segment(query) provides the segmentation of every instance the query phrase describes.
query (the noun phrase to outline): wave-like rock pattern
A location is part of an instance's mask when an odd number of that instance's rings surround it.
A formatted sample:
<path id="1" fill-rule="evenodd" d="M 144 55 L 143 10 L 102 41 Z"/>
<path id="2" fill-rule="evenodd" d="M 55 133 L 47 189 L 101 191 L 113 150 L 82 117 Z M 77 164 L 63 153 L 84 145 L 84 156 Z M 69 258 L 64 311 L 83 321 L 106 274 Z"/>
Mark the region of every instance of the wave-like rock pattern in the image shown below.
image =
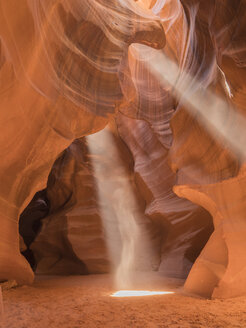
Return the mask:
<path id="1" fill-rule="evenodd" d="M 145 214 L 155 222 L 159 224 L 159 228 L 162 234 L 161 261 L 159 270 L 165 274 L 170 276 L 182 278 L 186 277 L 192 264 L 207 241 L 213 229 L 210 215 L 206 211 L 186 200 L 180 198 L 175 195 L 172 189 L 176 180 L 176 175 L 170 168 L 168 164 L 168 149 L 163 146 L 147 122 L 128 118 L 120 114 L 117 118 L 117 123 L 120 135 L 131 151 L 134 161 L 134 169 L 135 181 L 139 191 L 144 199 L 146 205 Z"/>
<path id="2" fill-rule="evenodd" d="M 36 274 L 73 274 L 104 273 L 118 265 L 121 260 L 122 244 L 127 242 L 121 234 L 118 220 L 128 220 L 128 215 L 133 215 L 141 231 L 141 236 L 134 236 L 140 239 L 132 251 L 136 253 L 134 257 L 136 268 L 141 270 L 152 269 L 158 269 L 160 258 L 159 254 L 161 233 L 157 228 L 155 223 L 146 218 L 143 212 L 143 202 L 135 186 L 133 179 L 132 160 L 127 148 L 118 136 L 117 131 L 112 125 L 106 129 L 112 139 L 111 142 L 116 143 L 118 155 L 113 152 L 114 145 L 100 145 L 99 140 L 96 148 L 90 149 L 85 138 L 77 139 L 70 147 L 65 150 L 55 163 L 49 176 L 46 192 L 50 207 L 49 215 L 42 220 L 42 229 L 30 247 L 37 263 Z M 130 197 L 125 190 L 119 190 L 123 181 L 132 187 L 135 200 Z M 127 204 L 129 211 L 123 208 L 122 201 L 118 196 L 119 192 L 122 198 L 128 199 Z M 113 164 L 112 160 L 116 161 L 112 154 L 122 159 L 122 163 Z M 99 184 L 103 186 L 103 199 L 98 192 Z M 99 174 L 96 169 L 99 165 L 104 174 Z M 110 250 L 106 247 L 111 245 Z"/>
<path id="3" fill-rule="evenodd" d="M 244 149 L 244 129 L 240 131 L 240 117 L 243 122 L 245 115 L 245 60 L 246 40 L 245 1 L 234 2 L 230 0 L 212 1 L 176 1 L 141 1 L 142 5 L 152 9 L 155 14 L 161 19 L 166 35 L 166 45 L 162 52 L 178 66 L 179 72 L 174 87 L 157 80 L 150 70 L 146 70 L 146 65 L 143 61 L 144 57 L 151 61 L 153 51 L 139 47 L 131 47 L 128 57 L 130 72 L 125 79 L 126 97 L 130 100 L 119 108 L 122 112 L 135 118 L 143 118 L 149 122 L 153 131 L 163 146 L 169 148 L 169 163 L 177 178 L 174 190 L 178 196 L 186 198 L 209 210 L 213 216 L 215 231 L 193 268 L 185 286 L 189 290 L 208 297 L 229 297 L 245 293 L 246 284 L 239 273 L 236 279 L 230 264 L 231 257 L 226 255 L 226 251 L 221 251 L 221 259 L 213 261 L 213 250 L 223 243 L 228 247 L 228 253 L 233 247 L 224 231 L 221 237 L 221 228 L 217 228 L 215 211 L 210 208 L 197 190 L 204 190 L 205 186 L 214 186 L 212 199 L 216 199 L 216 207 L 221 214 L 221 225 L 231 226 L 232 231 L 235 219 L 233 214 L 225 214 L 222 208 L 226 206 L 226 198 L 224 189 L 227 181 L 234 181 L 235 187 L 238 183 L 243 190 L 243 181 L 239 174 L 241 165 L 245 158 L 238 157 L 238 149 Z M 224 105 L 230 109 L 226 115 L 220 117 L 223 121 L 227 135 L 224 139 L 215 128 L 212 133 L 202 123 L 199 112 L 193 109 L 192 113 L 173 90 L 181 86 L 183 93 L 188 94 L 191 98 L 208 91 L 224 101 Z M 229 128 L 237 126 L 240 132 L 236 148 L 231 147 L 229 141 L 235 132 Z M 245 265 L 244 257 L 240 255 L 234 263 L 243 272 Z M 222 270 L 216 270 L 216 263 L 222 261 L 226 272 L 224 279 Z M 206 270 L 199 264 L 206 257 Z M 235 191 L 239 198 L 243 197 L 243 191 Z M 186 84 L 186 73 L 189 73 L 190 81 Z M 214 107 L 219 117 L 220 108 Z M 239 205 L 238 209 L 243 217 L 243 211 Z M 169 122 L 173 130 L 170 136 Z M 206 111 L 201 100 L 200 106 Z M 236 288 L 236 280 L 241 288 Z M 147 79 L 143 79 L 143 70 Z M 192 193 L 184 190 L 192 189 Z M 230 278 L 233 283 L 229 286 Z M 236 236 L 236 232 L 230 232 Z"/>
<path id="4" fill-rule="evenodd" d="M 214 231 L 193 267 L 185 284 L 185 290 L 207 297 L 217 297 L 222 298 L 238 296 L 245 294 L 246 283 L 244 277 L 246 261 L 242 249 L 245 248 L 242 235 L 245 229 L 244 225 L 244 198 L 245 178 L 240 167 L 244 160 L 232 152 L 225 140 L 212 137 L 199 122 L 199 115 L 190 115 L 184 106 L 180 106 L 172 119 L 173 137 L 173 144 L 171 150 L 171 165 L 178 175 L 177 185 L 174 190 L 178 196 L 186 198 L 208 210 L 213 217 Z M 223 99 L 228 104 L 233 107 L 235 112 L 245 116 L 245 94 L 246 89 L 245 70 L 246 65 L 245 48 L 245 33 L 246 29 L 245 16 L 245 2 L 219 1 L 208 5 L 200 6 L 197 12 L 197 21 L 204 22 L 201 31 L 205 34 L 207 30 L 211 39 L 213 55 L 217 66 L 214 78 L 206 87 Z M 240 126 L 237 116 L 232 114 L 227 115 L 224 119 L 224 125 L 228 127 L 227 133 L 230 140 L 230 126 Z M 197 47 L 203 56 L 207 57 L 207 47 L 203 47 L 199 41 Z M 198 68 L 203 72 L 207 72 L 207 66 L 212 68 L 212 60 Z M 239 147 L 243 147 L 240 137 L 237 141 Z"/>
<path id="5" fill-rule="evenodd" d="M 95 180 L 93 176 L 93 168 L 90 161 L 86 144 L 85 138 L 75 140 L 70 147 L 65 150 L 55 163 L 49 177 L 46 191 L 50 206 L 49 216 L 44 219 L 41 231 L 31 246 L 37 264 L 36 273 L 49 274 L 74 274 L 101 273 L 109 271 L 109 262 L 102 222 L 98 205 Z"/>
<path id="6" fill-rule="evenodd" d="M 0 245 L 0 279 L 15 279 L 22 283 L 32 282 L 33 276 L 32 271 L 19 253 L 18 216 L 32 198 L 35 192 L 44 188 L 48 175 L 56 158 L 76 138 L 93 133 L 106 126 L 109 116 L 116 110 L 131 118 L 149 121 L 143 128 L 160 143 L 160 162 L 169 180 L 173 173 L 168 169 L 167 162 L 176 174 L 176 193 L 206 208 L 213 216 L 215 230 L 189 275 L 185 288 L 207 296 L 227 297 L 239 294 L 235 285 L 240 286 L 240 294 L 245 293 L 246 284 L 241 276 L 233 271 L 233 267 L 244 273 L 245 260 L 241 251 L 244 246 L 238 227 L 243 227 L 243 197 L 244 182 L 242 165 L 245 161 L 230 144 L 230 127 L 240 127 L 240 118 L 245 119 L 246 89 L 245 73 L 246 65 L 246 5 L 244 0 L 207 0 L 166 0 L 162 1 L 100 0 L 83 1 L 55 0 L 24 0 L 17 3 L 13 0 L 1 0 L 0 5 L 0 85 L 1 131 L 0 146 L 2 157 L 1 165 L 0 212 L 1 218 Z M 199 111 L 193 110 L 183 102 L 183 96 L 188 94 L 190 98 L 209 92 L 223 100 L 230 111 L 222 118 L 227 132 L 226 138 L 216 137 L 218 133 L 211 134 L 201 122 Z M 175 63 L 179 71 L 174 87 L 162 82 L 153 74 L 145 63 L 154 58 L 154 52 L 145 45 L 162 50 L 163 54 Z M 143 189 L 150 183 L 157 200 L 166 189 L 155 184 L 155 178 L 146 178 L 147 183 L 141 185 Z M 221 249 L 220 256 L 215 259 L 209 258 L 216 245 Z M 140 123 L 135 122 L 131 132 L 136 128 L 145 144 L 143 131 L 138 128 Z M 244 149 L 244 138 L 239 136 L 237 149 Z M 155 165 L 155 153 L 151 155 L 146 165 Z M 204 274 L 203 257 L 207 257 L 206 267 L 211 274 Z M 150 202 L 147 211 L 155 211 L 158 206 Z M 196 288 L 198 281 L 203 281 L 204 291 Z M 178 96 L 175 92 L 181 85 L 183 95 Z M 236 205 L 228 206 L 230 194 Z M 240 250 L 240 256 L 234 256 L 234 249 Z M 146 176 L 145 167 L 139 175 Z M 219 212 L 220 225 L 218 225 L 216 216 Z M 192 78 L 186 83 L 186 73 Z M 128 146 L 133 149 L 131 141 L 127 140 Z M 134 145 L 133 155 L 139 149 Z M 216 205 L 211 207 L 210 197 Z M 235 188 L 235 196 L 230 189 Z"/>
<path id="7" fill-rule="evenodd" d="M 188 278 L 185 284 L 185 289 L 193 293 L 207 297 L 224 298 L 240 296 L 245 294 L 246 277 L 245 270 L 246 272 L 245 239 L 246 226 L 245 217 L 245 182 L 246 184 L 245 169 L 238 176 L 224 181 L 213 184 L 201 185 L 184 185 L 175 187 L 175 191 L 180 197 L 184 197 L 204 207 L 213 215 L 214 225 L 215 229 L 204 249 L 194 265 Z"/>
<path id="8" fill-rule="evenodd" d="M 48 175 L 56 158 L 76 138 L 93 133 L 103 128 L 107 123 L 107 116 L 112 113 L 116 104 L 123 98 L 117 77 L 123 59 L 127 54 L 128 46 L 133 42 L 141 42 L 158 48 L 164 45 L 163 29 L 154 16 L 150 12 L 140 8 L 132 1 L 72 1 L 63 0 L 41 1 L 0 1 L 0 100 L 1 116 L 0 121 L 1 131 L 0 146 L 2 158 L 1 165 L 0 209 L 1 221 L 0 242 L 0 279 L 15 279 L 20 283 L 30 283 L 33 279 L 33 274 L 29 266 L 19 252 L 18 217 L 38 190 L 45 188 Z"/>

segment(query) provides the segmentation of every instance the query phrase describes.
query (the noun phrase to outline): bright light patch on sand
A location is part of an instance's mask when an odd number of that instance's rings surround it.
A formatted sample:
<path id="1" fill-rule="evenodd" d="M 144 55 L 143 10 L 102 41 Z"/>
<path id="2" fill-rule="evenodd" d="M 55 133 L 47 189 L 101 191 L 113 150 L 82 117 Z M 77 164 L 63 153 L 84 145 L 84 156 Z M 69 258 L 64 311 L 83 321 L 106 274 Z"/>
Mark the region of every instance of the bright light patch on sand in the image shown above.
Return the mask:
<path id="1" fill-rule="evenodd" d="M 170 294 L 174 294 L 174 292 L 166 291 L 155 291 L 137 290 L 121 290 L 116 292 L 111 295 L 113 297 L 135 297 L 146 296 L 161 295 Z"/>

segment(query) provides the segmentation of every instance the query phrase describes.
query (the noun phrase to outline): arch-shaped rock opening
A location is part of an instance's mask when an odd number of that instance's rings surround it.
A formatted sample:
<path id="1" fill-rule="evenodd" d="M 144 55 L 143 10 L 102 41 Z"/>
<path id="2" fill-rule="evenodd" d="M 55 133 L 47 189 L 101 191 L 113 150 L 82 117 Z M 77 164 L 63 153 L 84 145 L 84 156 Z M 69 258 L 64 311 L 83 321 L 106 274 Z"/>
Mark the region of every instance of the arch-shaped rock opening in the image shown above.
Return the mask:
<path id="1" fill-rule="evenodd" d="M 91 154 L 86 137 L 76 140 L 61 154 L 55 162 L 49 176 L 46 189 L 37 193 L 20 217 L 19 226 L 20 233 L 24 240 L 26 247 L 22 253 L 27 259 L 37 274 L 57 274 L 62 275 L 73 274 L 106 273 L 111 271 L 112 267 L 105 230 L 102 205 L 98 199 L 97 184 L 98 177 L 93 167 L 93 157 L 97 155 L 97 161 L 102 165 L 106 163 L 105 170 L 111 173 L 108 179 L 115 183 L 118 177 L 119 163 L 116 168 L 111 161 L 111 148 L 107 148 L 109 153 L 101 151 L 99 155 Z M 152 270 L 160 272 L 163 276 L 184 279 L 188 276 L 190 269 L 208 240 L 213 230 L 212 218 L 208 212 L 198 206 L 176 196 L 172 190 L 176 179 L 167 162 L 167 150 L 162 145 L 149 125 L 143 121 L 137 121 L 118 115 L 117 121 L 112 121 L 108 128 L 122 160 L 121 165 L 126 168 L 127 174 L 126 180 L 130 182 L 133 193 L 137 200 L 137 208 L 130 211 L 138 212 L 138 218 L 139 224 L 144 226 L 145 232 L 150 240 L 151 255 L 145 251 L 145 262 L 153 262 L 152 266 L 136 265 L 140 270 Z M 110 194 L 105 191 L 108 202 L 118 209 L 122 200 L 113 197 L 114 191 Z M 110 221 L 116 235 L 119 228 L 119 223 Z M 128 128 L 135 128 L 134 137 L 128 133 Z M 119 262 L 122 245 L 119 244 L 117 257 Z M 143 257 L 140 250 L 138 257 Z"/>

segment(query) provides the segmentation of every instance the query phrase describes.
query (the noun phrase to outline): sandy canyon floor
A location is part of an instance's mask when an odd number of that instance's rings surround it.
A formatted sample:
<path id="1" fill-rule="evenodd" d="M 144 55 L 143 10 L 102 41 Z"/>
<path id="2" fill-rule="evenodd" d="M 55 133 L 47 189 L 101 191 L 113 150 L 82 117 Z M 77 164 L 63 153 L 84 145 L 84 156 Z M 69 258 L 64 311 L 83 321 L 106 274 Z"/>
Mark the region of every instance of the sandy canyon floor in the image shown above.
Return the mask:
<path id="1" fill-rule="evenodd" d="M 113 286 L 112 277 L 108 275 L 74 276 L 66 277 L 37 277 L 33 285 L 14 288 L 3 290 L 4 315 L 2 327 L 7 328 L 85 328 L 103 327 L 124 328 L 128 327 L 145 328 L 184 328 L 188 327 L 197 328 L 230 328 L 235 327 L 242 328 L 246 327 L 246 297 L 224 300 L 208 300 L 191 297 L 182 293 L 182 285 L 183 281 L 164 278 L 157 274 L 140 277 L 137 281 L 135 289 L 173 291 L 174 294 L 151 296 L 120 298 L 114 298 L 110 296 L 116 290 Z"/>

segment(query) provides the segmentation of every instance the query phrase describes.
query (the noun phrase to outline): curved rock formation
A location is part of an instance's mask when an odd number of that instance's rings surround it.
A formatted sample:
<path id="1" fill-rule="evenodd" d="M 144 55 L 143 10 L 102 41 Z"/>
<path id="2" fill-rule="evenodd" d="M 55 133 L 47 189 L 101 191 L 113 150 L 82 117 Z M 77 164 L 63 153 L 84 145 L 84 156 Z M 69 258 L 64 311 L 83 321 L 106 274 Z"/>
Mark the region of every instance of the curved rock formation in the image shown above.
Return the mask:
<path id="1" fill-rule="evenodd" d="M 142 5 L 152 9 L 160 18 L 166 33 L 166 45 L 162 52 L 170 60 L 159 64 L 159 66 L 174 62 L 178 70 L 178 74 L 173 84 L 169 84 L 169 80 L 164 76 L 162 80 L 148 68 L 148 62 L 155 60 L 155 53 L 151 50 L 140 47 L 131 47 L 128 58 L 130 71 L 121 81 L 127 102 L 122 104 L 120 108 L 121 112 L 134 118 L 143 118 L 149 122 L 154 133 L 165 148 L 170 148 L 169 155 L 169 163 L 176 175 L 176 184 L 181 185 L 174 189 L 177 194 L 199 204 L 209 210 L 207 203 L 197 201 L 197 197 L 187 191 L 190 184 L 195 184 L 194 189 L 202 190 L 207 184 L 216 183 L 218 195 L 224 195 L 222 182 L 233 177 L 240 180 L 237 176 L 242 162 L 246 159 L 240 157 L 244 152 L 245 136 L 244 130 L 245 122 L 245 40 L 245 2 L 222 1 L 166 1 L 159 3 L 158 1 L 141 1 Z M 206 263 L 215 278 L 194 268 L 200 267 L 196 263 L 187 281 L 186 288 L 202 295 L 221 297 L 232 296 L 238 293 L 223 283 L 222 274 L 218 275 L 211 261 Z M 218 113 L 211 113 L 213 119 L 212 123 L 213 128 L 206 126 L 201 118 L 201 110 L 192 109 L 183 99 L 188 97 L 200 99 L 199 107 L 206 111 L 206 106 L 210 106 Z M 216 228 L 208 244 L 204 250 L 204 254 L 211 253 L 214 248 L 219 247 L 221 238 Z M 246 283 L 240 279 L 240 294 L 245 293 Z M 218 208 L 226 205 L 219 196 L 216 200 Z M 244 258 L 240 257 L 237 261 L 239 266 L 245 266 Z M 147 135 L 142 136 L 145 152 Z M 131 140 L 132 147 L 136 153 L 136 143 Z M 169 74 L 170 70 L 162 68 L 163 74 Z M 172 135 L 168 127 L 171 118 Z M 231 278 L 228 272 L 226 280 L 234 279 L 232 274 Z M 136 130 L 137 123 L 132 123 L 132 129 Z M 149 179 L 148 185 L 154 184 L 154 180 Z M 241 193 L 237 190 L 238 198 L 242 197 Z M 231 224 L 235 218 L 230 215 Z M 221 114 L 220 106 L 225 106 Z M 160 190 L 165 191 L 162 183 Z M 225 287 L 222 292 L 220 284 Z M 140 165 L 142 171 L 145 164 Z M 175 90 L 182 90 L 181 94 Z M 149 149 L 148 156 L 152 153 Z M 125 136 L 129 142 L 130 138 Z M 204 98 L 204 93 L 208 98 Z"/>
<path id="2" fill-rule="evenodd" d="M 93 168 L 90 161 L 85 139 L 81 138 L 76 140 L 62 154 L 56 161 L 50 174 L 47 185 L 47 197 L 50 203 L 50 210 L 49 215 L 44 219 L 41 232 L 38 235 L 31 247 L 37 262 L 37 268 L 35 272 L 45 274 L 72 274 L 101 273 L 109 271 L 109 263 L 102 223 L 98 206 L 95 179 L 93 176 Z"/>
<path id="3" fill-rule="evenodd" d="M 27 207 L 20 216 L 19 222 L 20 244 L 20 251 L 25 257 L 28 261 L 33 269 L 33 271 L 36 267 L 36 262 L 34 258 L 33 254 L 30 248 L 31 245 L 40 231 L 42 224 L 42 219 L 48 215 L 50 209 L 50 205 L 47 196 L 46 190 L 41 190 L 43 191 L 37 192 Z"/>
<path id="4" fill-rule="evenodd" d="M 106 125 L 108 114 L 112 113 L 116 103 L 123 99 L 117 76 L 120 69 L 122 60 L 127 53 L 128 45 L 134 42 L 141 42 L 158 48 L 163 46 L 164 35 L 162 28 L 154 16 L 131 1 L 126 1 L 123 6 L 119 0 L 104 3 L 100 1 L 75 1 L 71 3 L 65 0 L 35 1 L 24 0 L 20 2 L 10 1 L 0 1 L 0 34 L 1 38 L 0 55 L 0 82 L 1 134 L 0 147 L 2 156 L 1 169 L 0 209 L 1 213 L 0 252 L 0 279 L 16 279 L 20 283 L 31 283 L 34 274 L 19 252 L 18 223 L 18 216 L 32 198 L 35 192 L 45 187 L 47 177 L 56 158 L 75 138 L 98 131 Z"/>
<path id="5" fill-rule="evenodd" d="M 76 139 L 70 147 L 65 150 L 55 163 L 49 177 L 46 192 L 50 207 L 49 215 L 44 219 L 41 231 L 31 245 L 31 249 L 37 262 L 37 268 L 35 272 L 39 274 L 73 274 L 102 273 L 109 272 L 116 263 L 120 263 L 122 242 L 119 232 L 118 219 L 127 219 L 122 212 L 121 204 L 116 194 L 120 192 L 119 187 L 123 181 L 129 182 L 137 200 L 136 205 L 132 199 L 127 205 L 136 218 L 143 234 L 144 240 L 150 239 L 149 249 L 145 249 L 142 242 L 138 247 L 135 266 L 140 269 L 158 269 L 160 259 L 159 255 L 161 232 L 157 231 L 155 224 L 146 218 L 142 210 L 142 201 L 135 188 L 132 176 L 132 161 L 126 148 L 112 127 L 107 129 L 115 143 L 120 157 L 125 158 L 120 167 L 112 164 L 112 158 L 109 154 L 114 146 L 106 145 L 101 147 L 98 141 L 97 148 L 94 152 L 87 146 L 86 138 Z M 103 183 L 104 199 L 100 199 L 98 192 L 98 183 Z M 104 175 L 99 175 L 95 170 L 95 165 L 100 165 L 103 169 Z M 129 197 L 123 189 L 121 197 Z M 106 248 L 110 243 L 114 245 L 113 249 Z M 104 208 L 108 214 L 104 217 Z M 109 253 L 114 253 L 112 258 Z M 106 147 L 104 152 L 102 147 Z M 151 253 L 151 249 L 156 250 Z"/>
<path id="6" fill-rule="evenodd" d="M 225 298 L 245 295 L 246 277 L 246 272 L 245 235 L 246 231 L 245 212 L 245 191 L 246 177 L 245 170 L 236 177 L 213 184 L 203 185 L 198 186 L 194 185 L 184 185 L 175 187 L 175 191 L 180 197 L 184 197 L 202 206 L 208 210 L 213 217 L 215 230 L 214 231 L 192 269 L 185 285 L 185 289 L 193 293 L 208 297 Z"/>
<path id="7" fill-rule="evenodd" d="M 186 277 L 194 261 L 206 243 L 213 229 L 212 226 L 211 218 L 207 212 L 191 203 L 176 196 L 172 190 L 176 180 L 176 174 L 172 172 L 168 164 L 168 153 L 169 149 L 163 146 L 148 123 L 144 121 L 136 120 L 119 115 L 117 118 L 117 122 L 120 134 L 132 153 L 134 161 L 134 171 L 136 184 L 146 204 L 145 213 L 152 221 L 158 223 L 162 237 L 161 258 L 160 271 L 169 276 L 182 278 Z"/>
<path id="8" fill-rule="evenodd" d="M 237 296 L 245 294 L 246 283 L 244 278 L 245 264 L 243 233 L 245 229 L 244 218 L 244 190 L 245 181 L 243 172 L 239 171 L 242 162 L 241 158 L 237 156 L 237 152 L 233 153 L 227 142 L 222 138 L 216 140 L 204 128 L 199 122 L 198 116 L 188 114 L 186 109 L 181 107 L 172 119 L 173 135 L 174 141 L 171 150 L 172 167 L 177 170 L 178 178 L 178 185 L 174 189 L 178 196 L 186 198 L 208 210 L 213 217 L 214 226 L 215 230 L 192 269 L 185 285 L 186 290 L 203 296 L 224 298 Z M 209 10 L 206 6 L 199 8 L 197 16 L 206 21 L 209 16 L 209 12 L 213 12 L 213 18 L 207 27 L 214 45 L 213 51 L 218 66 L 217 77 L 209 86 L 215 93 L 224 98 L 227 103 L 234 106 L 234 111 L 244 115 L 246 87 L 245 72 L 246 61 L 244 47 L 246 26 L 244 17 L 246 8 L 244 2 L 232 3 L 232 1 L 219 1 Z M 228 140 L 233 133 L 229 127 L 238 126 L 239 132 L 243 136 L 244 131 L 240 131 L 240 122 L 237 115 L 231 112 L 224 119 L 224 124 L 227 128 Z M 238 137 L 238 147 L 244 147 L 241 141 Z M 207 48 L 200 49 L 203 54 L 207 53 Z M 207 72 L 206 64 L 201 71 Z"/>
<path id="9" fill-rule="evenodd" d="M 0 147 L 2 152 L 0 198 L 0 279 L 16 279 L 20 283 L 32 282 L 33 276 L 30 268 L 19 253 L 18 216 L 32 198 L 35 192 L 44 188 L 51 168 L 58 155 L 76 139 L 103 129 L 115 111 L 119 112 L 117 122 L 120 135 L 132 153 L 135 178 L 139 190 L 146 203 L 145 214 L 154 222 L 160 224 L 163 241 L 161 270 L 172 275 L 188 272 L 190 264 L 195 259 L 211 231 L 210 217 L 203 207 L 213 216 L 214 231 L 190 272 L 185 287 L 189 291 L 208 297 L 227 297 L 246 294 L 246 283 L 244 277 L 246 262 L 243 252 L 244 214 L 245 157 L 246 63 L 246 5 L 244 0 L 171 0 L 141 0 L 137 1 L 125 0 L 45 0 L 29 1 L 0 0 L 0 84 L 1 132 Z M 74 167 L 80 152 L 80 141 L 76 141 L 65 153 L 69 158 L 61 172 L 64 158 L 58 160 L 53 171 L 64 176 L 60 185 L 58 174 L 52 188 L 59 194 L 53 204 L 53 213 L 60 211 L 61 216 L 46 221 L 42 230 L 51 232 L 50 236 L 41 233 L 36 242 L 55 239 L 58 246 L 50 264 L 57 260 L 57 255 L 63 252 L 64 239 L 73 248 L 62 257 L 71 259 L 83 271 L 97 271 L 90 268 L 90 256 L 81 255 L 83 246 L 74 247 L 77 232 L 69 233 L 76 224 L 76 208 L 82 202 L 84 211 L 92 194 L 82 185 L 75 188 L 83 199 L 70 199 L 72 171 L 84 175 L 86 169 L 81 159 L 78 167 Z M 93 220 L 102 246 L 100 216 L 96 215 Z M 103 245 L 100 259 L 106 260 L 105 249 Z M 164 58 L 162 62 L 151 65 L 156 58 Z M 59 268 L 66 268 L 68 263 L 62 262 Z M 59 227 L 58 231 L 52 231 L 53 227 Z M 159 67 L 158 73 L 153 67 Z"/>

